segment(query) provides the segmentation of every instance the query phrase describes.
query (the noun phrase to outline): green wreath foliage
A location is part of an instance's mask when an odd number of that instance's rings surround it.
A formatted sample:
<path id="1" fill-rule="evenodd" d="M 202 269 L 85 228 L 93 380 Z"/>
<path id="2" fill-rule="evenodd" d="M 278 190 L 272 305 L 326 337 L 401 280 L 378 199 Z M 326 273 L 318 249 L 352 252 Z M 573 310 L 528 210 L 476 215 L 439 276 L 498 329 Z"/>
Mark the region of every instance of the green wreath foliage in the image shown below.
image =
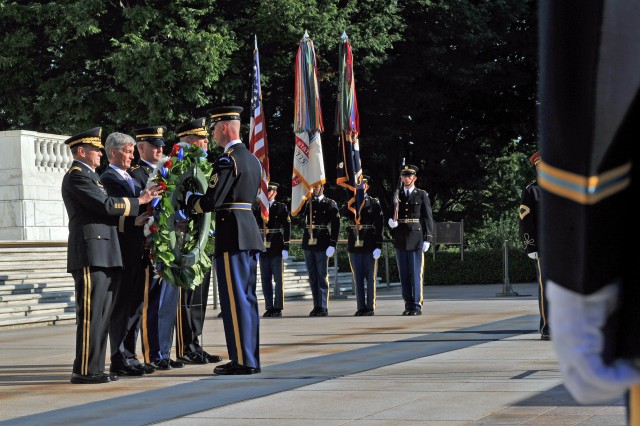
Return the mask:
<path id="1" fill-rule="evenodd" d="M 162 197 L 152 203 L 149 221 L 145 227 L 145 232 L 151 239 L 151 259 L 157 275 L 179 287 L 192 289 L 201 284 L 205 275 L 211 269 L 211 257 L 214 247 L 214 228 L 210 212 L 189 217 L 188 213 L 181 209 L 186 191 L 205 193 L 212 170 L 212 164 L 207 161 L 206 151 L 196 144 L 176 143 L 169 155 L 160 160 L 156 170 L 149 180 L 151 185 L 157 184 L 164 188 Z M 185 224 L 184 234 L 175 228 L 176 221 L 182 219 Z"/>

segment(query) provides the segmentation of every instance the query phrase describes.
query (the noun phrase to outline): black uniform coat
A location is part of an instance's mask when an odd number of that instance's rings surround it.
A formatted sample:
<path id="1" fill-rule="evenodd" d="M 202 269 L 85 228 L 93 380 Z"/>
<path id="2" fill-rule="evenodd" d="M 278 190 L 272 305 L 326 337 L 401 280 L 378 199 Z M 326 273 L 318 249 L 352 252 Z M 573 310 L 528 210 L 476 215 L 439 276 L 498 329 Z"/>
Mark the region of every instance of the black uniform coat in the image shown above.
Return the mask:
<path id="1" fill-rule="evenodd" d="M 252 206 L 259 188 L 261 179 L 261 167 L 258 159 L 251 153 L 247 149 L 243 143 L 236 143 L 228 151 L 218 157 L 215 161 L 207 192 L 203 195 L 194 195 L 189 198 L 189 205 L 193 205 L 197 213 L 216 211 L 216 234 L 215 257 L 225 252 L 232 252 L 248 250 L 255 250 L 262 251 L 264 247 L 255 218 L 252 212 Z M 237 205 L 241 203 L 243 207 L 235 207 L 231 204 Z"/>
<path id="2" fill-rule="evenodd" d="M 400 222 L 396 228 L 392 230 L 395 248 L 406 250 L 421 250 L 424 241 L 431 242 L 433 233 L 433 224 L 432 211 L 428 194 L 426 191 L 416 188 L 415 187 L 407 199 L 403 189 L 399 195 L 399 200 L 398 220 Z M 401 223 L 400 221 L 407 219 L 419 219 L 418 223 Z"/>
<path id="3" fill-rule="evenodd" d="M 116 226 L 120 222 L 118 215 L 122 217 L 138 215 L 139 206 L 136 198 L 109 197 L 104 187 L 100 182 L 98 174 L 79 161 L 74 161 L 70 169 L 64 177 L 62 184 L 62 195 L 69 219 L 69 229 L 67 267 L 68 272 L 80 269 L 87 266 L 108 267 L 122 267 L 122 261 Z"/>
<path id="4" fill-rule="evenodd" d="M 274 201 L 269 208 L 269 219 L 267 225 L 267 230 L 266 241 L 271 245 L 263 252 L 262 256 L 272 257 L 281 256 L 283 250 L 289 251 L 289 246 L 291 231 L 291 221 L 287 206 L 283 203 Z M 259 203 L 255 203 L 253 212 L 262 235 L 264 231 L 264 226 Z"/>
<path id="5" fill-rule="evenodd" d="M 363 242 L 363 246 L 359 247 L 355 246 L 356 239 L 355 224 L 353 213 L 348 210 L 347 205 L 343 206 L 342 215 L 349 217 L 352 226 L 348 229 L 348 252 L 353 253 L 372 253 L 375 248 L 381 249 L 383 240 L 382 236 L 384 219 L 381 206 L 379 200 L 365 194 L 364 202 L 360 210 L 360 225 L 365 227 L 359 231 L 359 239 Z"/>
<path id="6" fill-rule="evenodd" d="M 535 179 L 523 189 L 521 196 L 521 203 L 519 209 L 519 233 L 525 253 L 527 254 L 539 251 L 538 243 L 537 219 L 538 221 L 538 207 L 541 196 L 541 191 Z"/>
<path id="7" fill-rule="evenodd" d="M 324 196 L 320 200 L 316 197 L 312 197 L 305 205 L 304 213 L 305 215 L 305 228 L 303 236 L 302 248 L 305 250 L 316 251 L 324 251 L 330 246 L 336 247 L 339 234 L 340 218 L 339 210 L 336 202 Z M 315 245 L 309 245 L 310 230 L 317 241 Z M 310 225 L 317 226 L 323 227 L 319 229 L 312 229 L 306 228 Z"/>

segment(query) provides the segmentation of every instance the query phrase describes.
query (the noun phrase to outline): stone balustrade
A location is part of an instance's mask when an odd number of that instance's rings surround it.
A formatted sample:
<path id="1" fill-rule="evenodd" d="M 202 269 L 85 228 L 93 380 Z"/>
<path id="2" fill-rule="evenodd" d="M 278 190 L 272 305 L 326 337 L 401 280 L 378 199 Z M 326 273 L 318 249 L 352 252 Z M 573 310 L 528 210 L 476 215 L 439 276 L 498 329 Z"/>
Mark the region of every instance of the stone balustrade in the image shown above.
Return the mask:
<path id="1" fill-rule="evenodd" d="M 61 195 L 61 185 L 63 177 L 73 160 L 70 151 L 64 142 L 69 136 L 50 134 L 21 130 L 0 131 L 0 240 L 33 241 L 50 241 L 67 240 L 68 232 L 68 219 Z"/>

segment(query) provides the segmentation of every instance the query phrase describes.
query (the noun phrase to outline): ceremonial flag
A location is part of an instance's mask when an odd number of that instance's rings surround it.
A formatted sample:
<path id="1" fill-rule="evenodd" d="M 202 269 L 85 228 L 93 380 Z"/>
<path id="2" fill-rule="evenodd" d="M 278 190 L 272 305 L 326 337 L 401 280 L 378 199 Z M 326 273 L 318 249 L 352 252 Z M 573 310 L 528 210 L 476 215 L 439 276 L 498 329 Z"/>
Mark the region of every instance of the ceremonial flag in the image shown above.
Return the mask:
<path id="1" fill-rule="evenodd" d="M 269 219 L 269 203 L 267 195 L 270 177 L 266 125 L 262 103 L 260 76 L 259 56 L 256 36 L 255 40 L 253 70 L 252 88 L 249 145 L 251 151 L 259 160 L 262 166 L 262 173 L 260 190 L 258 196 L 263 223 L 266 225 Z"/>
<path id="2" fill-rule="evenodd" d="M 360 217 L 360 208 L 364 200 L 364 186 L 362 181 L 363 177 L 358 136 L 359 136 L 359 114 L 356 96 L 352 53 L 347 34 L 343 33 L 341 42 L 339 46 L 339 83 L 336 109 L 335 134 L 340 137 L 337 173 L 337 184 L 345 188 L 352 196 L 348 202 L 348 209 L 354 216 L 355 223 L 359 225 Z"/>
<path id="3" fill-rule="evenodd" d="M 323 130 L 321 111 L 316 59 L 313 43 L 306 31 L 299 45 L 296 60 L 294 104 L 294 117 L 295 149 L 293 162 L 291 216 L 295 216 L 300 212 L 306 200 L 311 196 L 313 186 L 326 183 L 321 140 L 320 134 Z"/>

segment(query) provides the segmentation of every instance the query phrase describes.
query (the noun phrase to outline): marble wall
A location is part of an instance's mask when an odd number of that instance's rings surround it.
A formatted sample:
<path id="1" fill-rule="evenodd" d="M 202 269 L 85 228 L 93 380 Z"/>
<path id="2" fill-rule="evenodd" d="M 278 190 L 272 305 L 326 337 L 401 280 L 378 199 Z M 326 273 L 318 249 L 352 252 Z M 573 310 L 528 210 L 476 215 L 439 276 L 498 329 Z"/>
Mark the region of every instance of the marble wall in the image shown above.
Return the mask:
<path id="1" fill-rule="evenodd" d="M 0 131 L 0 240 L 7 241 L 66 241 L 68 234 L 68 219 L 61 195 L 61 185 L 63 177 L 72 162 L 71 152 L 63 142 L 70 136 L 49 134 L 22 130 L 14 131 Z"/>

